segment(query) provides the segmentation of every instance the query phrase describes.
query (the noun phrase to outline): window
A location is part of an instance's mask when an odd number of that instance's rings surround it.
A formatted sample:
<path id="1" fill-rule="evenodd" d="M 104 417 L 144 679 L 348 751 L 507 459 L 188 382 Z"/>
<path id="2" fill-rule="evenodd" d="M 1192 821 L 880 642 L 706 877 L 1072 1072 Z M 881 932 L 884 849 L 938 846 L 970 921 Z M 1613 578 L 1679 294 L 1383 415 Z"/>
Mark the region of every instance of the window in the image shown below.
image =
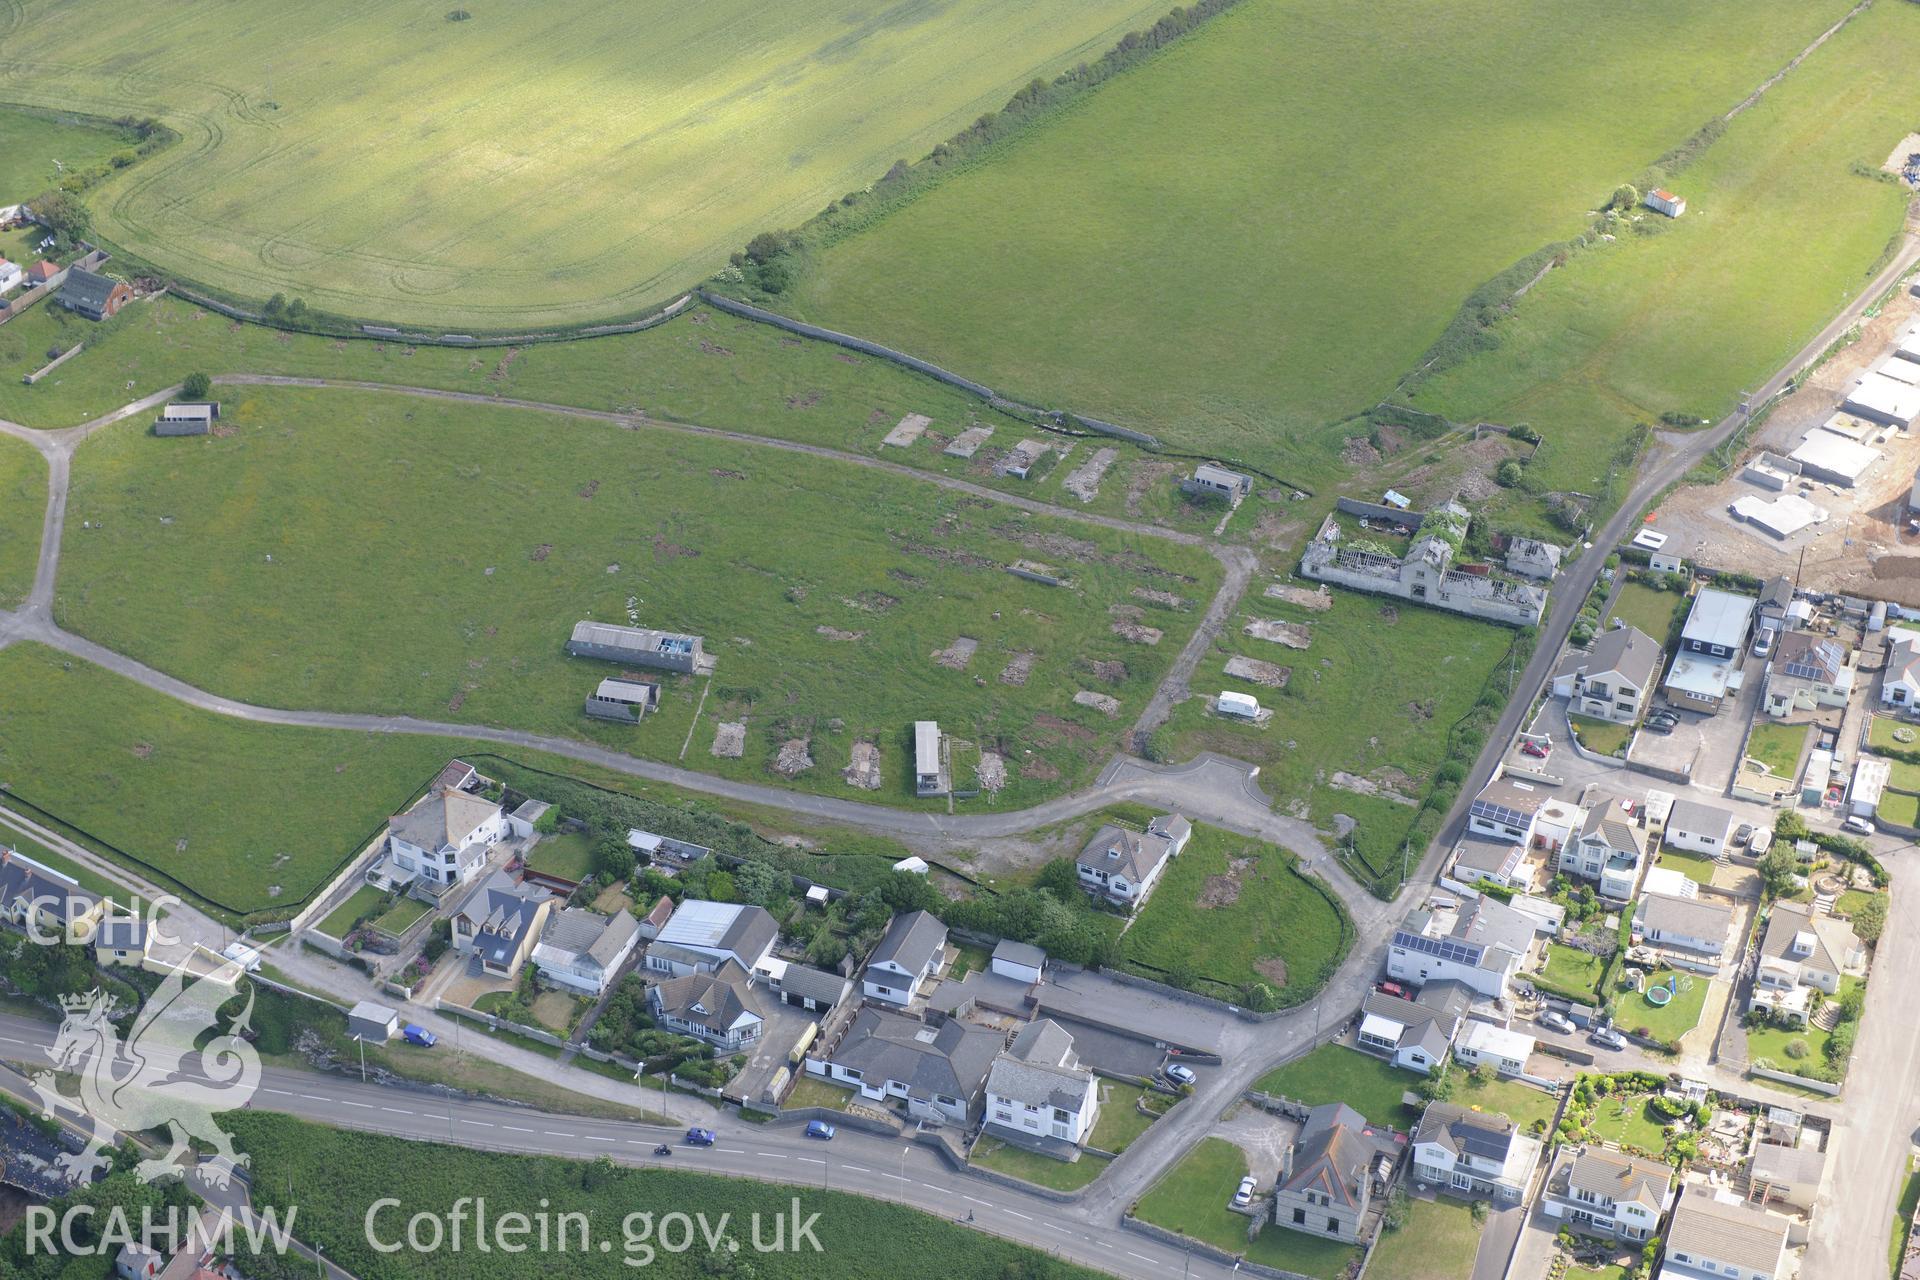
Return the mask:
<path id="1" fill-rule="evenodd" d="M 1306 1221 L 1306 1213 L 1304 1209 L 1296 1208 L 1293 1212 L 1293 1222 L 1297 1225 L 1305 1225 Z"/>
<path id="2" fill-rule="evenodd" d="M 1341 1228 L 1338 1219 L 1331 1217 L 1327 1217 L 1327 1230 L 1329 1233 L 1338 1234 Z"/>

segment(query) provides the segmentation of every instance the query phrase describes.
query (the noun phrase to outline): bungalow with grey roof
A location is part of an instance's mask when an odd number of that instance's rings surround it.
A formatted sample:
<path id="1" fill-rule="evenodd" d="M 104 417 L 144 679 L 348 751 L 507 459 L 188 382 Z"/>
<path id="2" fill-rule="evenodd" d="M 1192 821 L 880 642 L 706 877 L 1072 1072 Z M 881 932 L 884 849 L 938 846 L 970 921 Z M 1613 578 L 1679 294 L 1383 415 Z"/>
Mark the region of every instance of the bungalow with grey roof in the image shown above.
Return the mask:
<path id="1" fill-rule="evenodd" d="M 55 870 L 11 848 L 0 846 L 0 918 L 25 929 L 32 922 L 50 934 L 63 934 L 70 940 L 83 941 L 94 933 L 108 906 L 106 900 L 82 888 L 76 879 Z"/>
<path id="2" fill-rule="evenodd" d="M 1731 838 L 1737 821 L 1734 812 L 1720 807 L 1689 799 L 1678 799 L 1673 803 L 1665 823 L 1664 836 L 1665 842 L 1675 848 L 1716 857 L 1729 850 Z"/>
<path id="3" fill-rule="evenodd" d="M 132 290 L 125 282 L 75 265 L 69 269 L 55 300 L 65 308 L 97 322 L 116 315 L 133 297 Z"/>
<path id="4" fill-rule="evenodd" d="M 1157 815 L 1141 833 L 1109 824 L 1101 827 L 1075 860 L 1077 880 L 1083 890 L 1114 905 L 1135 909 L 1145 902 L 1170 860 L 1178 855 L 1191 837 L 1191 823 L 1178 813 Z"/>
<path id="5" fill-rule="evenodd" d="M 632 913 L 623 910 L 607 916 L 572 907 L 550 914 L 542 936 L 531 955 L 541 975 L 554 985 L 591 996 L 600 996 L 639 943 L 639 923 Z"/>
<path id="6" fill-rule="evenodd" d="M 1714 968 L 1724 961 L 1735 916 L 1731 908 L 1702 898 L 1688 898 L 1649 893 L 1642 896 L 1636 906 L 1632 924 L 1634 938 L 1669 951 L 1669 960 L 1688 961 L 1689 968 Z"/>
<path id="7" fill-rule="evenodd" d="M 1000 1034 L 953 1019 L 937 1027 L 904 1015 L 867 1007 L 861 1009 L 835 1045 L 819 1059 L 809 1060 L 806 1069 L 830 1082 L 854 1088 L 861 1098 L 873 1102 L 902 1101 L 913 1119 L 970 1126 L 980 1113 L 982 1086 L 1005 1041 Z"/>
<path id="8" fill-rule="evenodd" d="M 765 1025 L 745 969 L 729 958 L 710 971 L 696 971 L 655 984 L 647 990 L 649 1006 L 662 1028 L 699 1039 L 725 1051 L 737 1050 L 758 1040 Z"/>
<path id="9" fill-rule="evenodd" d="M 1711 1189 L 1694 1183 L 1686 1188 L 1674 1210 L 1666 1233 L 1664 1255 L 1655 1280 L 1784 1280 L 1788 1273 L 1789 1220 L 1733 1199 L 1719 1199 Z"/>

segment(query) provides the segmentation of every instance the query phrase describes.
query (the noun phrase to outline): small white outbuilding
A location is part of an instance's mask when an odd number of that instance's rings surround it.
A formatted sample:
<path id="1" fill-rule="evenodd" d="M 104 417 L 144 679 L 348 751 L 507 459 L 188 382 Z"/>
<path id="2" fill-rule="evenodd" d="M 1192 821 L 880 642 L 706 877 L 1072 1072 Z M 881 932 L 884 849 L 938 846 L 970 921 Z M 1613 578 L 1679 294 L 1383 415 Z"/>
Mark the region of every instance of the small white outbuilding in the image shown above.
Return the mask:
<path id="1" fill-rule="evenodd" d="M 1216 703 L 1217 709 L 1221 714 L 1250 720 L 1257 718 L 1261 709 L 1258 702 L 1253 696 L 1234 691 L 1222 691 L 1218 696 Z"/>

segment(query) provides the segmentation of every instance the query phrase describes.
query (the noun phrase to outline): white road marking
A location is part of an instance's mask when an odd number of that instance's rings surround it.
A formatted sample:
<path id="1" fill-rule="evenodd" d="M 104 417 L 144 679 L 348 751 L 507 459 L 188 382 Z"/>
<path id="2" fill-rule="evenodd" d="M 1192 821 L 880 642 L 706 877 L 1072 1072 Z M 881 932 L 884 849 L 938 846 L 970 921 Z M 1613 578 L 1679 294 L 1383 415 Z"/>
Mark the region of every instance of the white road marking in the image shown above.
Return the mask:
<path id="1" fill-rule="evenodd" d="M 1136 1252 L 1129 1250 L 1127 1252 L 1129 1256 L 1145 1261 L 1152 1262 L 1157 1261 L 1149 1256 L 1139 1254 Z"/>
<path id="2" fill-rule="evenodd" d="M 380 1110 L 396 1114 L 411 1115 L 415 1115 L 414 1111 L 384 1106 L 380 1106 Z"/>
<path id="3" fill-rule="evenodd" d="M 962 1198 L 972 1203 L 982 1205 L 991 1208 L 991 1203 L 969 1196 L 963 1194 Z"/>
<path id="4" fill-rule="evenodd" d="M 340 1099 L 338 1105 L 368 1109 L 374 1109 L 373 1105 L 345 1099 Z"/>
<path id="5" fill-rule="evenodd" d="M 556 1136 L 573 1138 L 577 1135 L 562 1131 L 543 1131 L 546 1136 Z"/>
<path id="6" fill-rule="evenodd" d="M 1033 1221 L 1032 1217 L 1014 1210 L 1008 1210 L 1004 1211 L 1012 1215 L 1027 1221 Z"/>
<path id="7" fill-rule="evenodd" d="M 317 1101 L 331 1101 L 333 1100 L 323 1096 L 303 1093 L 299 1095 L 302 1099 Z"/>
<path id="8" fill-rule="evenodd" d="M 895 1181 L 907 1182 L 911 1180 L 898 1175 L 882 1172 L 878 1175 Z"/>
<path id="9" fill-rule="evenodd" d="M 823 1165 L 826 1163 L 824 1160 L 807 1157 L 795 1157 L 798 1161 L 812 1164 Z"/>
<path id="10" fill-rule="evenodd" d="M 613 1138 L 594 1135 L 583 1135 L 586 1140 L 611 1144 L 617 1141 Z"/>
<path id="11" fill-rule="evenodd" d="M 264 1093 L 280 1096 L 294 1096 L 288 1091 L 263 1087 L 260 1091 Z"/>
<path id="12" fill-rule="evenodd" d="M 871 1171 L 865 1167 L 842 1164 L 843 1169 L 850 1171 L 862 1173 L 867 1173 Z"/>
<path id="13" fill-rule="evenodd" d="M 472 1125 L 491 1128 L 495 1127 L 493 1123 L 481 1121 L 463 1117 L 463 1122 Z"/>
<path id="14" fill-rule="evenodd" d="M 763 1158 L 787 1158 L 784 1154 L 778 1153 L 755 1152 L 756 1155 Z"/>
<path id="15" fill-rule="evenodd" d="M 714 1149 L 719 1152 L 731 1154 L 746 1154 L 745 1149 L 719 1148 Z"/>
<path id="16" fill-rule="evenodd" d="M 946 1189 L 936 1185 L 922 1182 L 918 1185 L 934 1190 L 939 1191 Z"/>
<path id="17" fill-rule="evenodd" d="M 535 1133 L 535 1130 L 509 1125 L 503 1125 L 502 1127 L 508 1130 L 524 1133 Z"/>

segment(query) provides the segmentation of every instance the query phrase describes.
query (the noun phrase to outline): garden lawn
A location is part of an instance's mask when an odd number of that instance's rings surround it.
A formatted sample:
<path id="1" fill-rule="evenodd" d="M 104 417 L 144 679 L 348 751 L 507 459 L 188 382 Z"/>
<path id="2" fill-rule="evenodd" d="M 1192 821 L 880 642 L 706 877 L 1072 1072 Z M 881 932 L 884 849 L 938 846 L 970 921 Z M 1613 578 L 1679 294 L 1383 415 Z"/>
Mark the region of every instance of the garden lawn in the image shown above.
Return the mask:
<path id="1" fill-rule="evenodd" d="M 1255 1086 L 1257 1090 L 1289 1098 L 1312 1107 L 1331 1102 L 1343 1102 L 1374 1123 L 1404 1129 L 1413 1117 L 1402 1103 L 1402 1094 L 1417 1087 L 1422 1077 L 1417 1073 L 1400 1070 L 1382 1060 L 1340 1045 L 1327 1044 L 1265 1075 Z"/>
<path id="2" fill-rule="evenodd" d="M 386 912 L 372 922 L 373 927 L 393 936 L 400 936 L 431 909 L 427 904 L 410 897 L 402 897 Z"/>
<path id="3" fill-rule="evenodd" d="M 1245 1248 L 1245 1256 L 1253 1262 L 1321 1280 L 1344 1280 L 1351 1266 L 1362 1255 L 1359 1247 L 1290 1230 L 1268 1221 L 1255 1240 Z"/>
<path id="4" fill-rule="evenodd" d="M 777 305 L 957 368 L 1011 395 L 1071 407 L 1196 448 L 1243 457 L 1287 474 L 1330 463 L 1339 440 L 1303 461 L 1301 437 L 1380 401 L 1436 340 L 1469 293 L 1517 260 L 1578 230 L 1593 203 L 1770 75 L 1846 7 L 1842 2 L 1673 5 L 1637 0 L 1600 9 L 1564 0 L 1518 9 L 1452 0 L 1393 0 L 1359 9 L 1335 0 L 1257 0 L 1226 13 L 1152 59 L 955 170 L 930 190 L 821 250 Z"/>
<path id="5" fill-rule="evenodd" d="M 1910 1155 L 1901 1183 L 1901 1189 L 1892 1225 L 1889 1254 L 1890 1274 L 1897 1280 L 1905 1254 L 1915 1212 L 1920 1208 L 1920 1172 L 1916 1171 L 1914 1161 Z"/>
<path id="6" fill-rule="evenodd" d="M 1282 1006 L 1297 1005 L 1321 989 L 1349 948 L 1353 928 L 1337 898 L 1298 871 L 1296 857 L 1282 848 L 1198 824 L 1186 848 L 1168 867 L 1140 915 L 1121 938 L 1128 963 L 1149 967 L 1153 976 L 1191 974 L 1209 994 L 1233 998 L 1254 981 L 1272 985 Z"/>
<path id="7" fill-rule="evenodd" d="M 1831 1083 L 1844 1077 L 1846 1063 L 1830 1066 L 1825 1051 L 1832 1034 L 1811 1024 L 1803 1028 L 1789 1029 L 1770 1027 L 1746 1030 L 1749 1062 L 1758 1062 L 1765 1058 L 1774 1069 Z M 1796 1040 L 1804 1041 L 1809 1049 L 1805 1055 L 1796 1059 L 1787 1052 L 1787 1046 Z M 1842 977 L 1838 998 L 1861 983 L 1858 977 Z"/>
<path id="8" fill-rule="evenodd" d="M 1698 1024 L 1711 983 L 1707 978 L 1663 968 L 1648 976 L 1647 988 L 1664 984 L 1671 976 L 1678 979 L 1681 989 L 1666 1006 L 1656 1006 L 1647 1000 L 1645 993 L 1629 990 L 1618 992 L 1611 1005 L 1615 1024 L 1637 1033 L 1643 1029 L 1656 1039 L 1673 1044 Z"/>
<path id="9" fill-rule="evenodd" d="M 1890 768 L 1889 789 L 1910 794 L 1920 794 L 1920 765 L 1905 760 L 1889 759 Z"/>
<path id="10" fill-rule="evenodd" d="M 1660 591 L 1643 583 L 1628 581 L 1622 585 L 1609 619 L 1622 621 L 1637 628 L 1663 646 L 1668 642 L 1674 617 L 1686 608 L 1689 599 L 1683 593 Z"/>
<path id="11" fill-rule="evenodd" d="M 1103 1095 L 1099 1113 L 1087 1145 L 1118 1155 L 1153 1124 L 1156 1118 L 1141 1114 L 1135 1104 L 1148 1091 L 1142 1086 L 1102 1078 L 1098 1083 Z"/>
<path id="12" fill-rule="evenodd" d="M 1746 753 L 1748 757 L 1765 765 L 1772 776 L 1790 781 L 1795 778 L 1801 751 L 1810 730 L 1807 725 L 1788 725 L 1768 722 L 1755 725 L 1752 731 Z"/>
<path id="13" fill-rule="evenodd" d="M 1223 674 L 1225 662 L 1236 653 L 1292 668 L 1286 689 L 1258 691 L 1274 719 L 1262 728 L 1210 715 L 1198 695 L 1178 705 L 1154 739 L 1158 759 L 1186 759 L 1208 750 L 1261 765 L 1260 785 L 1284 808 L 1303 804 L 1315 825 L 1330 833 L 1337 813 L 1354 818 L 1355 860 L 1363 858 L 1387 881 L 1398 880 L 1404 864 L 1402 847 L 1416 810 L 1394 798 L 1419 799 L 1429 790 L 1434 772 L 1446 755 L 1448 728 L 1471 710 L 1484 691 L 1506 698 L 1507 654 L 1514 632 L 1491 623 L 1345 591 L 1334 591 L 1331 609 L 1317 613 L 1248 593 L 1244 608 L 1201 659 L 1190 683 L 1195 692 L 1243 687 Z M 1301 651 L 1246 635 L 1243 627 L 1253 618 L 1305 624 L 1311 636 L 1308 650 Z M 1333 785 L 1336 772 L 1372 781 L 1387 790 L 1372 796 Z"/>
<path id="14" fill-rule="evenodd" d="M 0 202 L 9 205 L 26 201 L 58 186 L 64 172 L 89 170 L 106 164 L 115 153 L 130 150 L 137 142 L 130 132 L 101 121 L 82 121 L 66 111 L 48 112 L 10 107 L 0 110 L 0 194 Z M 30 261 L 16 256 L 12 259 L 24 268 Z"/>
<path id="15" fill-rule="evenodd" d="M 1000 804 L 1017 807 L 1087 778 L 1112 752 L 1197 621 L 1221 574 L 1201 548 L 1046 517 L 842 462 L 528 411 L 466 407 L 378 393 L 258 388 L 227 400 L 227 436 L 158 441 L 132 425 L 94 436 L 76 460 L 58 611 L 64 626 L 198 685 L 257 703 L 489 723 L 576 738 L 745 780 L 786 782 L 770 765 L 787 740 L 810 739 L 814 766 L 792 780 L 797 788 L 909 804 L 912 722 L 927 717 L 966 743 L 994 743 L 1012 764 Z M 575 621 L 587 618 L 701 633 L 718 666 L 712 681 L 666 675 L 661 707 L 638 726 L 589 721 L 581 700 L 619 664 L 570 659 L 563 648 Z M 858 792 L 841 777 L 856 740 L 879 744 L 882 788 Z M 1040 555 L 1073 579 L 1067 591 L 1013 578 L 1007 565 Z M 744 758 L 711 755 L 716 722 L 747 722 Z M 1156 645 L 1124 639 L 1109 608 L 1132 610 L 1165 637 Z M 1072 703 L 1073 692 L 1091 686 L 1120 699 L 1118 717 Z M 1135 589 L 1169 591 L 1195 603 L 1185 611 L 1141 602 Z M 962 670 L 934 659 L 964 637 L 978 646 Z M 956 749 L 956 784 L 971 786 L 977 753 Z M 275 635 L 272 646 L 219 643 L 234 632 Z M 999 676 L 1021 655 L 1033 655 L 1024 685 Z M 420 515 L 369 522 L 368 510 Z M 1104 680 L 1090 664 L 1117 662 Z"/>
<path id="16" fill-rule="evenodd" d="M 1657 860 L 1659 866 L 1679 871 L 1688 878 L 1702 885 L 1711 885 L 1716 867 L 1713 860 L 1703 855 L 1666 846 L 1660 850 Z"/>
<path id="17" fill-rule="evenodd" d="M 96 667 L 24 642 L 0 651 L 0 766 L 10 794 L 85 832 L 110 857 L 116 847 L 194 895 L 232 912 L 289 914 L 374 836 L 463 745 L 458 741 L 411 735 L 374 735 L 254 724 L 194 709 Z"/>
<path id="18" fill-rule="evenodd" d="M 91 0 L 55 14 L 32 7 L 6 31 L 9 97 L 66 109 L 154 114 L 179 126 L 187 140 L 87 194 L 94 237 L 172 274 L 257 301 L 278 290 L 325 311 L 457 331 L 581 322 L 634 311 L 706 276 L 757 232 L 793 224 L 1004 103 L 1025 82 L 1093 56 L 1164 13 L 1164 0 L 1094 0 L 1062 7 L 999 1 L 877 12 L 836 0 L 791 0 L 774 15 L 750 0 L 663 7 L 637 23 L 620 3 L 573 3 L 560 15 L 509 5 L 454 22 L 441 10 L 241 0 L 214 14 L 197 6 L 126 6 Z"/>
<path id="19" fill-rule="evenodd" d="M 539 840 L 526 859 L 529 869 L 576 882 L 584 880 L 591 872 L 594 847 L 594 838 L 586 831 L 570 831 L 545 836 Z"/>
<path id="20" fill-rule="evenodd" d="M 1458 1105 L 1506 1115 L 1525 1133 L 1533 1132 L 1537 1121 L 1541 1132 L 1550 1126 L 1559 1104 L 1558 1098 L 1540 1089 L 1516 1080 L 1497 1079 L 1484 1084 L 1475 1083 L 1470 1072 L 1457 1066 L 1453 1068 L 1458 1080 L 1451 1100 Z"/>
<path id="21" fill-rule="evenodd" d="M 47 502 L 47 467 L 41 456 L 26 442 L 0 435 L 0 608 L 14 608 L 25 601 L 32 588 L 41 541 L 42 524 Z"/>
<path id="22" fill-rule="evenodd" d="M 973 1164 L 1054 1190 L 1075 1191 L 1088 1185 L 1102 1173 L 1110 1162 L 1107 1158 L 1082 1153 L 1078 1160 L 1068 1163 L 1015 1146 L 989 1136 L 982 1136 L 970 1158 Z"/>
<path id="23" fill-rule="evenodd" d="M 1881 751 L 1900 751 L 1905 752 L 1920 751 L 1920 726 L 1916 726 L 1889 715 L 1873 715 L 1870 719 L 1868 741 L 1869 747 Z M 1914 736 L 1903 742 L 1895 735 L 1903 733 Z"/>
<path id="24" fill-rule="evenodd" d="M 1665 1149 L 1667 1120 L 1651 1111 L 1648 1104 L 1652 1094 L 1634 1094 L 1596 1099 L 1595 1116 L 1590 1128 L 1597 1137 L 1623 1147 L 1631 1148 L 1657 1156 Z"/>
<path id="25" fill-rule="evenodd" d="M 1382 1230 L 1366 1272 L 1376 1280 L 1460 1280 L 1471 1275 L 1481 1233 L 1467 1204 L 1444 1198 L 1412 1200 L 1407 1221 L 1397 1230 Z"/>
<path id="26" fill-rule="evenodd" d="M 1206 1137 L 1192 1149 L 1135 1204 L 1133 1212 L 1140 1219 L 1210 1244 L 1237 1255 L 1247 1251 L 1246 1233 L 1249 1219 L 1227 1208 L 1240 1180 L 1248 1173 L 1248 1162 L 1242 1149 L 1224 1138 Z"/>
<path id="27" fill-rule="evenodd" d="M 1891 825 L 1909 828 L 1920 826 L 1920 797 L 1910 793 L 1889 790 L 1884 796 L 1876 811 L 1877 818 Z"/>
<path id="28" fill-rule="evenodd" d="M 364 920 L 381 910 L 387 899 L 387 892 L 372 885 L 363 885 L 338 907 L 328 914 L 319 926 L 320 932 L 341 940 Z"/>
<path id="29" fill-rule="evenodd" d="M 1632 734 L 1631 726 L 1600 719 L 1581 716 L 1569 715 L 1568 719 L 1583 746 L 1588 750 L 1602 755 L 1615 756 L 1622 754 Z"/>
<path id="30" fill-rule="evenodd" d="M 1575 1266 L 1565 1272 L 1563 1280 L 1629 1280 L 1629 1269 L 1623 1266 L 1608 1266 L 1597 1269 Z"/>
<path id="31" fill-rule="evenodd" d="M 1595 1005 L 1601 1003 L 1599 984 L 1606 968 L 1606 961 L 1590 952 L 1552 941 L 1548 946 L 1547 960 L 1542 970 L 1527 977 L 1535 986 L 1580 1003 Z"/>
<path id="32" fill-rule="evenodd" d="M 376 1253 L 364 1225 L 377 1200 L 393 1196 L 401 1203 L 376 1211 L 374 1239 L 405 1238 L 407 1220 L 422 1212 L 444 1217 L 458 1196 L 484 1196 L 490 1211 L 536 1215 L 543 1200 L 589 1219 L 594 1237 L 611 1243 L 611 1250 L 570 1248 L 563 1272 L 572 1280 L 605 1280 L 633 1274 L 642 1255 L 625 1251 L 622 1227 L 633 1213 L 705 1215 L 712 1224 L 731 1214 L 727 1237 L 740 1242 L 740 1254 L 727 1261 L 750 1255 L 755 1275 L 770 1280 L 935 1280 L 994 1280 L 1005 1275 L 1044 1274 L 1064 1280 L 1097 1280 L 1092 1272 L 918 1211 L 847 1193 L 718 1177 L 663 1167 L 609 1167 L 596 1174 L 586 1160 L 484 1153 L 372 1134 L 340 1131 L 258 1112 L 232 1112 L 230 1127 L 261 1179 L 260 1208 L 276 1207 L 283 1222 L 297 1203 L 301 1239 L 325 1241 L 327 1257 L 355 1274 L 393 1280 L 425 1280 L 450 1274 L 445 1260 L 423 1252 Z M 757 1214 L 769 1240 L 775 1215 L 787 1213 L 797 1195 L 801 1221 L 812 1221 L 821 1248 L 748 1254 L 748 1221 Z M 517 1280 L 529 1273 L 526 1257 L 465 1249 L 456 1269 L 463 1280 Z M 713 1274 L 704 1244 L 684 1253 L 660 1250 L 657 1236 L 649 1270 L 673 1280 Z"/>
<path id="33" fill-rule="evenodd" d="M 1877 171 L 1920 112 L 1920 83 L 1910 72 L 1920 54 L 1920 9 L 1902 4 L 1868 8 L 1739 116 L 1691 164 L 1638 176 L 1641 185 L 1657 181 L 1687 198 L 1688 212 L 1676 221 L 1639 209 L 1613 240 L 1576 253 L 1527 293 L 1493 331 L 1499 344 L 1441 373 L 1421 387 L 1413 403 L 1458 421 L 1528 422 L 1545 440 L 1527 471 L 1524 491 L 1596 490 L 1611 454 L 1639 422 L 1657 422 L 1663 412 L 1715 419 L 1734 409 L 1741 392 L 1772 375 L 1869 281 L 1902 229 L 1908 192 Z M 1822 10 L 1816 26 L 1836 15 Z"/>
<path id="34" fill-rule="evenodd" d="M 949 969 L 949 977 L 956 981 L 963 978 L 970 972 L 984 972 L 990 967 L 991 956 L 988 948 L 959 942 L 956 946 L 958 954 Z"/>
<path id="35" fill-rule="evenodd" d="M 828 1084 L 810 1075 L 803 1074 L 782 1106 L 789 1109 L 809 1107 L 818 1107 L 841 1111 L 846 1110 L 853 1095 L 851 1090 Z"/>

